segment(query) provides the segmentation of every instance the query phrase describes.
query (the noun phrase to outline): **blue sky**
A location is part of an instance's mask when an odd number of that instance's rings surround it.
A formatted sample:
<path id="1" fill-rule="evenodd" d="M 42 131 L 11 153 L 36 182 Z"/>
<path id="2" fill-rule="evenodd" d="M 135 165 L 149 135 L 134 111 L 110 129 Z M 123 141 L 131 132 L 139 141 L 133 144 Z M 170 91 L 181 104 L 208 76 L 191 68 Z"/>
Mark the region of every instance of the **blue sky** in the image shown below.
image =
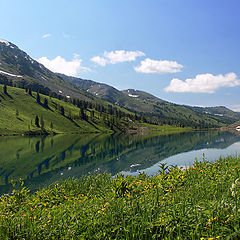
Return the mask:
<path id="1" fill-rule="evenodd" d="M 181 104 L 208 106 L 224 105 L 232 109 L 240 110 L 240 60 L 240 30 L 240 0 L 133 0 L 129 1 L 93 0 L 89 1 L 73 0 L 43 1 L 17 0 L 0 0 L 1 5 L 0 26 L 0 37 L 17 45 L 35 59 L 39 61 L 52 70 L 108 84 L 120 89 L 132 88 L 146 91 L 162 99 Z"/>

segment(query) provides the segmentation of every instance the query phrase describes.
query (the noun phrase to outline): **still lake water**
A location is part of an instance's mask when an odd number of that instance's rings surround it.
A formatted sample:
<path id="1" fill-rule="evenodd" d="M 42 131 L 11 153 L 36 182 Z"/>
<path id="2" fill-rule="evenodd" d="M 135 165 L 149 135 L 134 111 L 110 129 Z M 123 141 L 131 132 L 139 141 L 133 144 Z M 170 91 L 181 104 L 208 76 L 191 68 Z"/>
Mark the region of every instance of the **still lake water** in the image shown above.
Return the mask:
<path id="1" fill-rule="evenodd" d="M 195 132 L 153 137 L 141 136 L 113 135 L 60 135 L 44 137 L 0 137 L 0 194 L 11 191 L 11 180 L 15 180 L 20 178 L 24 179 L 27 187 L 34 189 L 48 185 L 57 180 L 72 177 L 79 177 L 90 173 L 107 171 L 114 175 L 120 172 L 124 174 L 137 174 L 143 171 L 149 174 L 154 174 L 158 172 L 160 162 L 165 162 L 169 165 L 187 166 L 192 165 L 196 158 L 201 161 L 203 153 L 208 161 L 215 161 L 221 156 L 235 155 L 240 154 L 240 136 L 228 132 L 212 131 L 206 132 Z"/>

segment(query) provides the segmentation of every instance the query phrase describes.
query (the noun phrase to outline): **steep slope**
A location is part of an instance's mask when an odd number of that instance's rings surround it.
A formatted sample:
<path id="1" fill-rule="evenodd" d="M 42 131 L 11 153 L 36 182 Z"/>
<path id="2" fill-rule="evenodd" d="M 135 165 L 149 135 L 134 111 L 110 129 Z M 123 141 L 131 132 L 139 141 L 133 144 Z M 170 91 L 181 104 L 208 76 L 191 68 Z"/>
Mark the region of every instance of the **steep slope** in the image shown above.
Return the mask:
<path id="1" fill-rule="evenodd" d="M 0 135 L 11 134 L 9 135 L 18 134 L 37 134 L 49 132 L 60 133 L 75 133 L 103 132 L 124 131 L 127 129 L 132 128 L 133 122 L 129 120 L 128 114 L 122 117 L 113 115 L 106 111 L 98 110 L 96 108 L 93 104 L 89 106 L 82 108 L 81 109 L 68 102 L 61 101 L 61 100 L 40 94 L 39 97 L 40 99 L 38 103 L 36 92 L 32 92 L 32 96 L 23 89 L 8 86 L 6 94 L 3 90 L 3 85 L 0 85 Z M 135 126 L 142 123 L 136 121 L 134 125 Z M 38 124 L 36 124 L 36 116 L 38 116 Z"/>
<path id="2" fill-rule="evenodd" d="M 144 131 L 154 135 L 156 131 L 162 134 L 167 134 L 181 132 L 191 130 L 188 128 L 184 128 L 172 126 L 160 126 L 144 123 L 140 120 L 135 119 L 135 115 L 127 111 L 122 111 L 118 108 L 110 106 L 106 108 L 102 105 L 79 101 L 74 105 L 68 101 L 67 102 L 51 97 L 33 92 L 30 94 L 23 89 L 8 86 L 4 92 L 4 86 L 0 84 L 0 135 L 17 135 L 21 134 L 26 135 L 35 135 L 53 133 L 100 133 L 129 132 Z"/>
<path id="3" fill-rule="evenodd" d="M 28 133 L 40 132 L 41 128 L 36 126 L 35 121 L 37 115 L 39 119 L 39 125 L 41 125 L 41 119 L 43 120 L 44 124 L 43 128 L 47 131 L 52 131 L 57 133 L 84 132 L 97 132 L 101 131 L 104 127 L 98 126 L 96 123 L 96 128 L 88 122 L 73 118 L 79 114 L 79 109 L 70 104 L 64 102 L 57 99 L 52 98 L 40 94 L 41 102 L 44 102 L 45 97 L 48 101 L 48 107 L 46 107 L 42 104 L 38 104 L 36 101 L 36 93 L 33 92 L 31 96 L 22 89 L 11 87 L 7 87 L 7 94 L 2 93 L 2 87 L 0 84 L 0 134 L 11 134 Z M 64 109 L 66 113 L 63 115 L 59 110 L 61 105 Z M 68 115 L 71 110 L 72 119 L 69 118 Z"/>
<path id="4" fill-rule="evenodd" d="M 46 68 L 44 66 L 33 59 L 26 53 L 20 49 L 15 45 L 5 40 L 0 39 L 0 76 L 1 78 L 5 77 L 11 81 L 18 87 L 24 87 L 26 86 L 35 90 L 40 90 L 48 93 L 51 91 L 59 94 L 63 96 L 69 96 L 91 101 L 93 100 L 93 96 L 60 77 Z"/>

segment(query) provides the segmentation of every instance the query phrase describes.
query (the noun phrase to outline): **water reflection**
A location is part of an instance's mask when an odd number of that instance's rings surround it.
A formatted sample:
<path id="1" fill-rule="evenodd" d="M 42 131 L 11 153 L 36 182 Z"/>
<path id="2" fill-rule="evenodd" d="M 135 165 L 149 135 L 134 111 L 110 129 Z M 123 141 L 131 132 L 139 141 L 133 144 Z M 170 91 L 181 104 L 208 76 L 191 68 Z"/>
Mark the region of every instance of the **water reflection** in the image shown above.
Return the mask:
<path id="1" fill-rule="evenodd" d="M 60 178 L 75 177 L 79 177 L 90 172 L 99 171 L 107 171 L 113 174 L 120 172 L 136 174 L 140 169 L 152 174 L 158 171 L 158 162 L 163 161 L 176 165 L 188 165 L 193 162 L 199 151 L 203 149 L 206 155 L 214 149 L 214 156 L 219 152 L 236 153 L 239 145 L 236 145 L 240 140 L 238 136 L 231 133 L 214 131 L 204 132 L 186 133 L 156 137 L 138 136 L 114 135 L 60 135 L 49 137 L 4 137 L 0 138 L 0 193 L 7 192 L 10 188 L 10 181 L 13 179 L 23 178 L 28 187 L 35 189 L 41 186 L 48 185 Z M 214 160 L 211 155 L 209 160 Z"/>

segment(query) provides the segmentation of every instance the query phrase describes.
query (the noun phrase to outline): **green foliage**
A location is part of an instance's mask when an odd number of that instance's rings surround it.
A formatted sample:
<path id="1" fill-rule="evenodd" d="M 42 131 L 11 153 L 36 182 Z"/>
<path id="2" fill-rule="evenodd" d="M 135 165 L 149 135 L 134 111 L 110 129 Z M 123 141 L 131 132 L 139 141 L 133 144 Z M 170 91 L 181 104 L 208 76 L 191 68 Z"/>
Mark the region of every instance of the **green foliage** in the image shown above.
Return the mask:
<path id="1" fill-rule="evenodd" d="M 203 161 L 196 161 L 193 167 L 182 169 L 175 167 L 169 168 L 167 172 L 162 171 L 156 176 L 149 176 L 142 174 L 135 176 L 127 176 L 119 175 L 114 178 L 109 174 L 88 175 L 80 179 L 71 179 L 58 183 L 32 194 L 25 188 L 15 188 L 12 194 L 2 196 L 0 202 L 0 238 L 5 239 L 137 239 L 239 239 L 240 225 L 240 206 L 239 157 L 229 157 L 214 163 L 208 163 L 203 156 Z"/>

